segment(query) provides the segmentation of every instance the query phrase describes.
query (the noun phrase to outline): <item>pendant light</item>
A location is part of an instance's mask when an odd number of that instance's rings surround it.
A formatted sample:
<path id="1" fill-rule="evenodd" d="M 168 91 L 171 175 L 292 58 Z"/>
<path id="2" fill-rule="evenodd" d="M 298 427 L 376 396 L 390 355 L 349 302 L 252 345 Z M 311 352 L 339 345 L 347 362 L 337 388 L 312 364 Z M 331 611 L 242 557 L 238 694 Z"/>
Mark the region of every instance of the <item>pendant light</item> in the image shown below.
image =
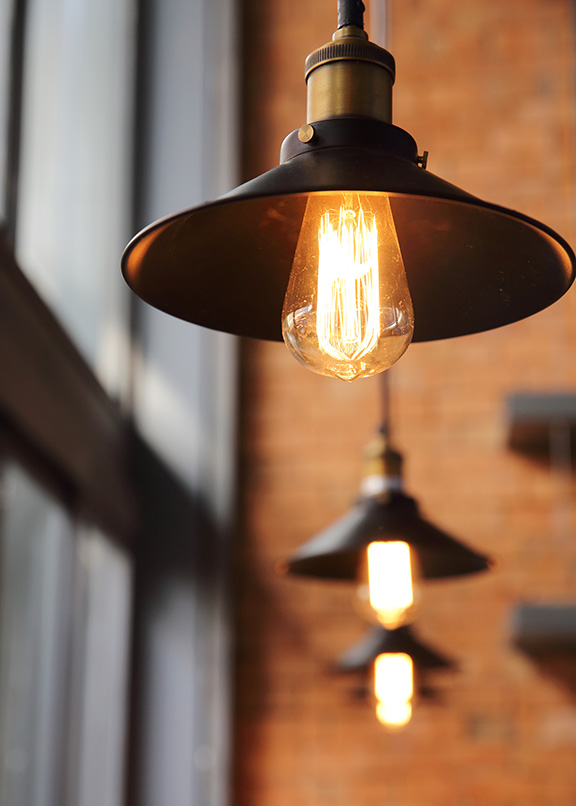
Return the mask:
<path id="1" fill-rule="evenodd" d="M 418 606 L 418 582 L 420 578 L 428 579 L 462 576 L 489 569 L 489 559 L 466 546 L 422 518 L 415 500 L 404 493 L 402 487 L 402 456 L 391 448 L 387 434 L 387 427 L 383 426 L 367 447 L 364 477 L 361 484 L 359 500 L 349 512 L 303 545 L 279 568 L 287 573 L 327 579 L 355 581 L 355 604 L 363 617 L 391 630 L 413 620 Z"/>
<path id="2" fill-rule="evenodd" d="M 363 29 L 363 4 L 358 0 L 339 0 L 338 28 L 332 40 L 310 54 L 306 60 L 307 122 L 284 139 L 279 166 L 210 202 L 155 222 L 134 237 L 126 249 L 121 263 L 126 281 L 143 300 L 172 315 L 209 328 L 262 339 L 284 340 L 295 357 L 315 372 L 349 380 L 374 374 L 392 365 L 412 341 L 427 341 L 479 332 L 517 321 L 549 306 L 567 291 L 574 278 L 575 256 L 565 240 L 548 227 L 524 215 L 481 200 L 428 172 L 413 137 L 390 122 L 395 65 L 392 55 L 369 40 Z"/>
<path id="3" fill-rule="evenodd" d="M 416 638 L 410 627 L 401 627 L 394 630 L 375 628 L 369 632 L 355 645 L 343 654 L 336 663 L 335 670 L 340 673 L 364 673 L 367 683 L 365 693 L 374 704 L 376 716 L 382 725 L 391 730 L 401 729 L 410 721 L 415 699 L 433 696 L 433 690 L 427 685 L 426 672 L 433 670 L 448 670 L 454 668 L 454 663 L 449 659 Z"/>

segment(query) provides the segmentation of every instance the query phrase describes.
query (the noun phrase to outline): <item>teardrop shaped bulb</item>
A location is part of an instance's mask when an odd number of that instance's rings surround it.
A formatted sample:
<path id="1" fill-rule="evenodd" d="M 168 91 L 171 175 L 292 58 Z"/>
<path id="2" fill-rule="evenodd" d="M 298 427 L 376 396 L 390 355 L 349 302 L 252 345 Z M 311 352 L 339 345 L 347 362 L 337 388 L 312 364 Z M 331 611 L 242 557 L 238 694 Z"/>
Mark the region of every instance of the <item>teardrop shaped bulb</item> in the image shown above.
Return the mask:
<path id="1" fill-rule="evenodd" d="M 413 333 L 413 309 L 388 197 L 383 194 L 362 194 L 347 192 L 311 193 L 305 210 L 283 308 L 282 321 L 283 338 L 288 348 L 299 362 L 317 373 L 350 381 L 386 370 L 402 356 L 410 343 Z"/>
<path id="2" fill-rule="evenodd" d="M 367 620 L 389 629 L 395 629 L 413 621 L 417 612 L 420 593 L 419 587 L 420 577 L 419 563 L 416 552 L 404 541 L 376 541 L 370 543 L 359 555 L 354 602 L 359 613 Z"/>

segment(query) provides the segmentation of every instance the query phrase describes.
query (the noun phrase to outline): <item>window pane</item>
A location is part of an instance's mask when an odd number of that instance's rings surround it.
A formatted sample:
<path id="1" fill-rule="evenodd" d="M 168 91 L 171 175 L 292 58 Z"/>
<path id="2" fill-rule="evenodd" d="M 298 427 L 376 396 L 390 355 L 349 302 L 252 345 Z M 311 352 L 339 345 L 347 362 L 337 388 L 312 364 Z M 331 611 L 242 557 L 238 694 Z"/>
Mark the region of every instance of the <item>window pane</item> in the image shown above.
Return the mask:
<path id="1" fill-rule="evenodd" d="M 127 706 L 127 663 L 128 659 L 131 591 L 131 574 L 129 561 L 123 552 L 96 530 L 91 530 L 82 535 L 80 550 L 80 579 L 84 602 L 82 634 L 84 638 L 82 694 L 82 702 L 79 710 L 77 795 L 74 801 L 78 806 L 120 806 L 122 801 L 125 729 Z"/>
<path id="2" fill-rule="evenodd" d="M 130 140 L 132 111 L 133 15 L 132 0 L 30 0 L 27 8 L 20 178 L 17 217 L 17 253 L 20 263 L 72 335 L 81 350 L 111 391 L 118 391 L 122 374 L 127 297 L 119 271 L 119 259 L 129 231 L 128 222 L 131 155 Z"/>
<path id="3" fill-rule="evenodd" d="M 0 550 L 0 799 L 3 806 L 60 806 L 62 799 L 62 768 L 66 719 L 66 679 L 68 651 L 67 629 L 71 599 L 73 540 L 71 523 L 64 510 L 18 467 L 13 465 L 4 474 L 3 497 L 4 514 Z"/>
<path id="4" fill-rule="evenodd" d="M 142 519 L 144 537 L 159 562 L 147 570 L 147 586 L 138 586 L 142 597 L 137 615 L 137 686 L 141 729 L 137 738 L 137 788 L 141 804 L 220 806 L 229 800 L 229 638 L 223 562 L 226 530 L 211 530 L 187 509 L 198 499 L 208 508 L 214 526 L 229 525 L 233 495 L 236 343 L 232 337 L 192 326 L 143 305 L 138 316 L 139 352 L 134 374 L 134 413 L 140 433 L 182 484 L 168 485 L 175 496 L 162 500 L 165 486 L 152 484 L 145 498 L 150 517 Z M 236 165 L 239 144 L 237 121 L 238 38 L 236 17 L 240 5 L 233 0 L 151 0 L 144 5 L 143 26 L 147 48 L 144 53 L 146 90 L 142 119 L 146 134 L 142 151 L 138 209 L 142 225 L 158 217 L 214 197 L 237 184 Z M 175 549 L 183 559 L 177 569 L 170 566 Z M 206 564 L 200 573 L 193 546 Z M 175 500 L 183 507 L 174 511 Z"/>
<path id="5" fill-rule="evenodd" d="M 237 134 L 236 55 L 236 5 L 234 0 L 153 0 L 146 4 L 147 75 L 144 123 L 147 132 L 142 167 L 141 193 L 138 202 L 143 223 L 218 195 L 236 185 Z M 195 327 L 143 305 L 139 315 L 141 360 L 136 366 L 134 406 L 136 420 L 143 435 L 190 489 L 203 491 L 217 510 L 229 508 L 233 409 L 235 402 L 235 340 L 228 335 Z"/>

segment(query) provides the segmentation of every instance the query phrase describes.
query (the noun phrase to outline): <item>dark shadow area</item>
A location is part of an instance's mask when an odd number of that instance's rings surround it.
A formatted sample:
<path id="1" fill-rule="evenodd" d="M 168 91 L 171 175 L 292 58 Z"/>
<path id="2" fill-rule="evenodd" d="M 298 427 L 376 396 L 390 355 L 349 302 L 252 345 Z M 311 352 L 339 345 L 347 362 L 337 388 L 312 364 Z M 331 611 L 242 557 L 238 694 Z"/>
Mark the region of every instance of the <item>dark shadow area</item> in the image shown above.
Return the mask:
<path id="1" fill-rule="evenodd" d="M 206 503 L 188 489 L 143 440 L 133 426 L 128 439 L 128 464 L 133 484 L 139 518 L 134 539 L 134 588 L 133 611 L 132 689 L 128 743 L 129 752 L 127 794 L 126 802 L 132 806 L 145 802 L 142 763 L 147 756 L 146 745 L 154 731 L 154 708 L 158 706 L 157 698 L 167 697 L 165 691 L 154 676 L 165 661 L 173 671 L 173 659 L 162 659 L 158 644 L 158 635 L 169 644 L 175 640 L 182 655 L 181 679 L 186 677 L 187 664 L 193 664 L 194 674 L 190 674 L 190 688 L 201 687 L 205 696 L 198 707 L 202 710 L 190 732 L 201 743 L 202 724 L 210 708 L 211 689 L 204 679 L 206 670 L 200 672 L 205 653 L 210 651 L 203 643 L 211 641 L 197 614 L 210 613 L 222 591 L 221 579 L 225 541 L 217 530 Z M 174 590 L 184 606 L 172 604 Z M 178 692 L 173 690 L 169 696 L 176 700 Z M 150 659 L 155 670 L 150 672 Z"/>

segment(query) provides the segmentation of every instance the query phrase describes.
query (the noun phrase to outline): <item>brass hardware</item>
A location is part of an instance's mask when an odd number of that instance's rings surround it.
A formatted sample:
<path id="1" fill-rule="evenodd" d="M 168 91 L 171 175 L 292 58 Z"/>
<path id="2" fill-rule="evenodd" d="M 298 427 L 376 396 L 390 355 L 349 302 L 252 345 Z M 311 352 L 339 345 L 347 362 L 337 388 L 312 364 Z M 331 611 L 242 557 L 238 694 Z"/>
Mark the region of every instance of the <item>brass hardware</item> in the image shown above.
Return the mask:
<path id="1" fill-rule="evenodd" d="M 377 476 L 381 476 L 390 479 L 396 478 L 400 479 L 402 475 L 402 456 L 391 447 L 387 436 L 379 431 L 371 440 L 366 447 L 364 455 L 364 477 Z"/>
<path id="2" fill-rule="evenodd" d="M 329 118 L 343 116 L 368 117 L 390 123 L 392 118 L 392 88 L 395 72 L 394 59 L 386 50 L 369 41 L 366 33 L 358 27 L 350 26 L 336 31 L 331 42 L 312 52 L 307 58 L 305 72 L 308 89 L 307 122 L 313 122 Z"/>
<path id="3" fill-rule="evenodd" d="M 300 142 L 304 143 L 308 143 L 314 138 L 315 134 L 315 130 L 310 124 L 306 123 L 301 126 L 298 132 L 298 138 Z"/>
<path id="4" fill-rule="evenodd" d="M 426 169 L 427 165 L 429 152 L 425 150 L 421 156 L 419 155 L 417 160 L 418 164 L 422 169 Z"/>

